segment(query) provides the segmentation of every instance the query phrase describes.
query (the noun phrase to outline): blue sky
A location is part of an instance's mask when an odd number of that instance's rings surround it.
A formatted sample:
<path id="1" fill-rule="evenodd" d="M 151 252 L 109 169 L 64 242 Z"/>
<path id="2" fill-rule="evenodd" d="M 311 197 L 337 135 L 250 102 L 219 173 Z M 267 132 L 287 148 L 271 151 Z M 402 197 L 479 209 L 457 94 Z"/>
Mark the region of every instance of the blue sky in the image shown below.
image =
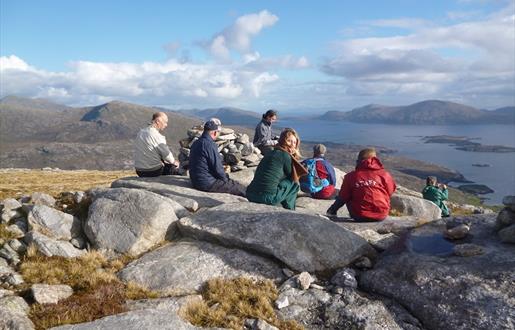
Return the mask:
<path id="1" fill-rule="evenodd" d="M 481 108 L 493 108 L 515 104 L 515 0 L 407 1 L 212 1 L 50 1 L 0 0 L 0 97 L 13 94 L 22 96 L 47 98 L 68 105 L 95 105 L 116 99 L 136 103 L 174 108 L 202 108 L 232 106 L 260 112 L 271 107 L 289 112 L 321 112 L 329 110 L 347 110 L 370 103 L 402 105 L 429 99 L 449 100 Z"/>

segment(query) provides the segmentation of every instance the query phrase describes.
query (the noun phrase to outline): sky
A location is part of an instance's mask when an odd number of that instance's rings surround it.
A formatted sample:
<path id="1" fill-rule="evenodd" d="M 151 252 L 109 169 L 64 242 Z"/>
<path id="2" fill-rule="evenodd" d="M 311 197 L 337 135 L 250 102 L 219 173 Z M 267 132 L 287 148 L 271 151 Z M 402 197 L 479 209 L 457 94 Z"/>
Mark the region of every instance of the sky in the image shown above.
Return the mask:
<path id="1" fill-rule="evenodd" d="M 0 97 L 11 95 L 45 99 L 72 106 L 97 105 L 115 100 L 176 109 L 234 107 L 259 112 L 271 108 L 292 113 L 319 113 L 331 110 L 347 111 L 368 104 L 405 105 L 430 99 L 452 101 L 484 109 L 515 105 L 515 0 L 439 0 L 427 1 L 405 0 L 377 1 L 238 1 L 232 0 L 206 1 L 42 0 L 0 0 Z"/>

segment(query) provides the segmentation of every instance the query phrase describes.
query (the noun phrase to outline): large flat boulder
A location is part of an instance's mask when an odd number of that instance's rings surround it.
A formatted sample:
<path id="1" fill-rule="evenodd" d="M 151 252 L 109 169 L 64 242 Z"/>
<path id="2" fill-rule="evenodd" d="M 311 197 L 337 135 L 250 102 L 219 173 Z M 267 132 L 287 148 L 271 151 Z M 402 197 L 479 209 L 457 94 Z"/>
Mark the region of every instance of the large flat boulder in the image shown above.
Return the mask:
<path id="1" fill-rule="evenodd" d="M 198 328 L 183 320 L 175 313 L 162 309 L 142 309 L 105 317 L 91 322 L 71 325 L 67 325 L 51 328 L 55 330 L 86 330 L 109 329 L 137 330 L 146 329 L 159 329 L 180 330 L 207 329 L 205 328 Z"/>
<path id="2" fill-rule="evenodd" d="M 152 192 L 136 189 L 117 188 L 113 189 L 105 189 L 92 192 L 93 201 L 89 209 L 88 217 L 83 230 L 95 248 L 112 250 L 118 253 L 124 253 L 135 255 L 145 252 L 164 239 L 167 234 L 171 235 L 175 228 L 174 224 L 177 219 L 172 203 L 166 198 Z"/>
<path id="3" fill-rule="evenodd" d="M 373 254 L 373 248 L 363 239 L 357 235 L 320 216 L 292 211 L 278 207 L 252 203 L 234 203 L 226 204 L 199 212 L 194 215 L 180 219 L 179 227 L 182 234 L 196 239 L 217 242 L 228 246 L 232 246 L 272 256 L 280 260 L 293 269 L 299 271 L 325 271 L 343 267 L 363 255 Z"/>
<path id="4" fill-rule="evenodd" d="M 447 228 L 443 221 L 428 224 L 414 230 L 407 236 L 403 246 L 397 246 L 396 250 L 382 256 L 372 269 L 361 274 L 359 282 L 361 288 L 393 299 L 402 305 L 428 329 L 510 329 L 514 327 L 515 293 L 515 250 L 512 245 L 500 243 L 495 235 L 495 215 L 477 215 L 468 217 L 454 218 L 454 222 L 467 223 L 471 229 L 467 238 L 462 241 L 445 241 L 441 233 Z M 482 253 L 471 256 L 460 256 L 454 252 L 458 246 L 465 246 L 464 241 L 482 248 Z"/>
<path id="5" fill-rule="evenodd" d="M 247 276 L 259 279 L 267 278 L 277 281 L 281 280 L 283 276 L 281 269 L 275 262 L 265 258 L 251 254 L 242 250 L 228 248 L 206 242 L 187 240 L 171 243 L 146 254 L 128 265 L 117 274 L 123 281 L 132 281 L 150 289 L 170 294 L 191 294 L 199 291 L 201 287 L 207 280 L 217 277 L 230 279 L 241 276 Z"/>
<path id="6" fill-rule="evenodd" d="M 398 194 L 394 194 L 391 198 L 391 209 L 401 213 L 402 215 L 407 216 L 411 216 L 427 220 L 437 219 L 441 218 L 441 210 L 437 205 L 430 201 L 420 198 L 412 196 Z"/>
<path id="7" fill-rule="evenodd" d="M 248 201 L 245 198 L 224 193 L 210 193 L 197 190 L 192 187 L 189 177 L 179 176 L 159 176 L 161 177 L 148 178 L 130 177 L 124 178 L 114 181 L 110 186 L 114 188 L 130 188 L 147 190 L 171 199 L 175 201 L 190 211 L 196 211 L 200 208 L 205 207 L 211 207 L 226 203 Z"/>
<path id="8" fill-rule="evenodd" d="M 339 218 L 335 220 L 337 224 L 355 233 L 359 233 L 368 230 L 373 230 L 381 234 L 393 233 L 400 235 L 428 223 L 437 221 L 439 219 L 434 219 L 428 220 L 412 216 L 388 216 L 385 220 L 376 222 L 356 222 L 350 218 Z"/>
<path id="9" fill-rule="evenodd" d="M 298 196 L 296 203 L 296 207 L 297 211 L 307 211 L 314 214 L 318 214 L 325 215 L 328 208 L 333 204 L 335 200 L 324 200 L 316 199 L 306 196 Z M 349 218 L 349 214 L 346 206 L 343 206 L 338 210 L 337 215 L 340 218 Z"/>

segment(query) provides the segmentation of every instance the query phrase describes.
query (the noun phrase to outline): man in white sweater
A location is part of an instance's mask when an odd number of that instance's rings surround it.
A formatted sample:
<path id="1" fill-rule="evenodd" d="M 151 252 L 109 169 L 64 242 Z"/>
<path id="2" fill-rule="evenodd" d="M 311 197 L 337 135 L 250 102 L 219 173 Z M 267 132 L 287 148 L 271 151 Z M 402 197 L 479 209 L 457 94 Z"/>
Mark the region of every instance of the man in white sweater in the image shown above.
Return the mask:
<path id="1" fill-rule="evenodd" d="M 153 177 L 163 175 L 179 174 L 178 172 L 179 162 L 174 157 L 167 145 L 165 136 L 160 133 L 167 127 L 168 121 L 168 116 L 163 112 L 158 112 L 153 114 L 152 121 L 149 126 L 140 130 L 134 142 L 134 161 L 136 172 L 140 177 Z"/>

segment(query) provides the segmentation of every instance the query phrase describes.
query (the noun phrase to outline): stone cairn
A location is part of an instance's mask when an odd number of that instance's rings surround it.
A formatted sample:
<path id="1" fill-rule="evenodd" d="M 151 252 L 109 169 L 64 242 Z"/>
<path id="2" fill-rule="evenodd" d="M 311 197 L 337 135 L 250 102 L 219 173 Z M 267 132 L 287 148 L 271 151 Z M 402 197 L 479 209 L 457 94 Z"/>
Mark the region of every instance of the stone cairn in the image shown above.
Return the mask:
<path id="1" fill-rule="evenodd" d="M 218 150 L 222 155 L 224 164 L 227 172 L 236 172 L 250 167 L 254 167 L 258 165 L 263 156 L 258 148 L 254 147 L 247 134 L 235 132 L 232 128 L 223 128 L 220 135 L 215 142 L 218 146 Z M 187 130 L 188 137 L 180 141 L 180 147 L 179 160 L 181 164 L 181 170 L 186 171 L 189 166 L 189 161 L 190 149 L 192 145 L 203 133 L 203 126 L 199 125 Z"/>
<path id="2" fill-rule="evenodd" d="M 502 201 L 505 206 L 499 213 L 496 220 L 496 228 L 499 237 L 502 242 L 515 244 L 515 196 L 505 196 Z"/>

